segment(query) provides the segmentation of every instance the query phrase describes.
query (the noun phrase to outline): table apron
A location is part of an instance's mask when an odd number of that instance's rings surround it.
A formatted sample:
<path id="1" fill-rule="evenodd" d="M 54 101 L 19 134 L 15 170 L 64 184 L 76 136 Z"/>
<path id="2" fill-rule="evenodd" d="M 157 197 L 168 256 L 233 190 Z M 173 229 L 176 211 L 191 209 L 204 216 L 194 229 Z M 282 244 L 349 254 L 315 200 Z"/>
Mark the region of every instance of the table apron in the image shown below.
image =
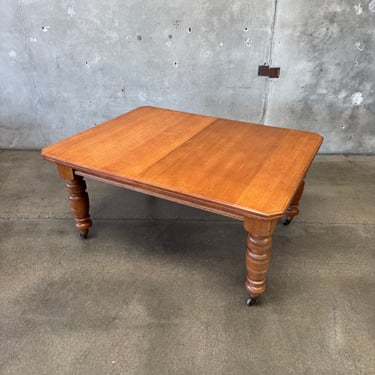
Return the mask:
<path id="1" fill-rule="evenodd" d="M 74 173 L 83 177 L 95 180 L 124 188 L 160 198 L 188 206 L 217 214 L 239 220 L 243 221 L 245 216 L 224 210 L 214 206 L 214 202 L 210 206 L 210 202 L 206 203 L 199 203 L 196 198 L 192 197 L 188 200 L 181 198 L 169 195 L 165 193 L 152 190 L 117 181 L 111 180 L 106 178 L 100 177 L 84 172 L 75 169 Z M 155 186 L 155 190 L 157 189 Z"/>

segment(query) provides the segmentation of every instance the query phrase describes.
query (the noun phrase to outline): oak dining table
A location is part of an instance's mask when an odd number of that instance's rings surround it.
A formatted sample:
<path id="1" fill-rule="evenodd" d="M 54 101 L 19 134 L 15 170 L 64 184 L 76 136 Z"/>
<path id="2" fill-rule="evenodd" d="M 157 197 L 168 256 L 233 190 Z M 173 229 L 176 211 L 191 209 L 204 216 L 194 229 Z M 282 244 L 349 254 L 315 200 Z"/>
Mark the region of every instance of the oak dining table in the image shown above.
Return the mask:
<path id="1" fill-rule="evenodd" d="M 147 106 L 136 109 L 44 148 L 41 153 L 42 158 L 56 164 L 60 176 L 66 183 L 70 204 L 75 220 L 75 225 L 84 240 L 92 224 L 89 213 L 89 199 L 84 178 L 97 180 L 243 221 L 247 237 L 247 245 L 245 256 L 247 274 L 245 284 L 248 306 L 253 305 L 258 297 L 265 293 L 267 272 L 270 264 L 272 237 L 277 222 L 282 220 L 286 226 L 299 212 L 298 205 L 304 189 L 305 176 L 323 140 L 323 136 L 312 132 L 243 122 Z"/>

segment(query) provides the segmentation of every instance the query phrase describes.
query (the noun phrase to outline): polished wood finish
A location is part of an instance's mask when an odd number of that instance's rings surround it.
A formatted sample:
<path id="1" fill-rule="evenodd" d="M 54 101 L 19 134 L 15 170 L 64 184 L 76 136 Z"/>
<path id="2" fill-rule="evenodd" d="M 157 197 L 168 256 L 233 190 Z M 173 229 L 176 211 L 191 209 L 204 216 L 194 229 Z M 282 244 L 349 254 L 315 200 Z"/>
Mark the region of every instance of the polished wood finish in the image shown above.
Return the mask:
<path id="1" fill-rule="evenodd" d="M 265 288 L 266 276 L 269 266 L 271 255 L 272 235 L 277 221 L 266 221 L 246 218 L 244 221 L 244 226 L 247 232 L 246 266 L 247 270 L 247 275 L 245 284 L 245 288 L 251 297 L 256 298 L 265 292 Z"/>
<path id="2" fill-rule="evenodd" d="M 83 177 L 75 174 L 72 169 L 58 164 L 58 171 L 61 177 L 68 182 L 66 186 L 71 209 L 75 219 L 76 227 L 84 238 L 86 236 L 92 224 L 89 213 L 89 199 L 88 195 L 86 191 L 86 184 Z"/>
<path id="3" fill-rule="evenodd" d="M 188 205 L 191 201 L 204 207 L 209 207 L 241 217 L 262 217 L 268 219 L 280 218 L 284 214 L 291 199 L 314 157 L 322 141 L 322 137 L 314 133 L 239 122 L 149 107 L 141 107 L 117 118 L 78 134 L 42 150 L 43 158 L 72 168 L 87 175 L 162 195 L 165 199 L 176 198 Z"/>
<path id="4" fill-rule="evenodd" d="M 88 212 L 88 200 L 83 177 L 91 178 L 242 220 L 248 233 L 246 257 L 247 274 L 246 289 L 251 297 L 256 298 L 264 292 L 266 275 L 269 264 L 273 230 L 276 222 L 286 214 L 289 218 L 298 214 L 298 203 L 303 191 L 303 179 L 323 139 L 320 135 L 310 132 L 267 126 L 192 114 L 151 107 L 141 107 L 43 149 L 42 158 L 57 163 L 61 178 L 68 180 L 68 189 L 77 227 L 84 234 L 91 225 Z"/>
<path id="5" fill-rule="evenodd" d="M 286 215 L 286 220 L 290 221 L 296 216 L 299 214 L 299 210 L 298 206 L 304 190 L 305 182 L 306 181 L 302 180 L 299 185 L 295 194 L 286 212 L 285 217 Z"/>

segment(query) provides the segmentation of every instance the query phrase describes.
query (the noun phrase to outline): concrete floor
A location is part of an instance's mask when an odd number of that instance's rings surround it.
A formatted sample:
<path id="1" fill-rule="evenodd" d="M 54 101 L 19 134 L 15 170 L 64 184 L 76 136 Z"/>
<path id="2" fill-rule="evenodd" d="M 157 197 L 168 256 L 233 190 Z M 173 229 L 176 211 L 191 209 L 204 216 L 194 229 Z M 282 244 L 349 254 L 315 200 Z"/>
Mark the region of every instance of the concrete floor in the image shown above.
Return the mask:
<path id="1" fill-rule="evenodd" d="M 276 228 L 267 292 L 255 307 L 249 308 L 245 305 L 244 276 L 245 233 L 241 223 L 92 181 L 88 182 L 94 224 L 88 240 L 82 241 L 75 230 L 65 194 L 64 184 L 58 177 L 54 166 L 40 159 L 38 152 L 0 151 L 0 374 L 321 374 L 375 374 L 375 157 L 357 156 L 319 156 L 311 167 L 299 217 L 288 227 L 280 225 Z"/>

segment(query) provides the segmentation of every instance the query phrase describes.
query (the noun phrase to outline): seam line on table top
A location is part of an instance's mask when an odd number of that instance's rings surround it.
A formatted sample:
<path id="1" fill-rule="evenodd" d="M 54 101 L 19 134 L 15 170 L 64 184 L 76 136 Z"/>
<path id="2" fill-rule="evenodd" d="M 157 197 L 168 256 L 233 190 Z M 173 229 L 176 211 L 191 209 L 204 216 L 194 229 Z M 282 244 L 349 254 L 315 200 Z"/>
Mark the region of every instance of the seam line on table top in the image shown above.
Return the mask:
<path id="1" fill-rule="evenodd" d="M 205 131 L 215 124 L 216 123 L 220 121 L 227 121 L 226 119 L 220 118 L 216 118 L 216 119 L 191 137 L 174 149 L 169 152 L 161 158 L 159 160 L 148 167 L 138 175 L 138 177 L 142 177 L 154 166 L 166 158 L 171 154 L 191 140 L 193 139 L 201 133 Z M 263 126 L 264 125 L 259 124 L 247 123 L 242 121 L 232 120 L 228 120 L 230 121 L 243 124 L 247 124 Z M 222 202 L 224 203 L 237 204 L 237 200 L 236 202 Z M 241 197 L 242 193 L 246 190 L 246 186 L 241 192 L 240 195 Z M 256 174 L 258 173 L 261 168 L 261 166 L 260 166 Z M 284 129 L 289 131 L 291 130 L 289 129 Z M 186 194 L 184 193 L 180 191 L 181 193 Z"/>
<path id="2" fill-rule="evenodd" d="M 216 124 L 221 121 L 226 121 L 226 119 L 219 118 L 215 118 L 215 120 L 210 123 L 172 150 L 170 151 L 161 158 L 154 163 L 149 166 L 135 177 L 132 177 L 131 180 L 137 181 L 141 183 L 148 184 L 143 178 L 146 173 L 152 168 L 170 155 L 184 145 L 200 135 L 200 134 Z M 235 206 L 241 209 L 246 206 L 238 205 L 238 201 L 234 202 L 221 201 L 220 203 L 226 205 Z M 213 199 L 207 196 L 203 196 L 192 194 L 188 194 L 189 196 L 211 202 Z M 169 190 L 169 188 L 165 186 L 155 185 L 151 185 L 164 190 Z M 237 121 L 233 120 L 233 122 L 244 124 L 250 124 L 252 123 L 246 123 L 241 121 Z M 188 193 L 179 190 L 175 192 L 185 195 Z M 243 193 L 246 190 L 247 186 L 246 186 L 241 190 L 240 197 Z M 247 208 L 252 214 L 256 214 L 256 212 L 248 207 Z M 258 174 L 262 167 L 261 164 L 255 174 Z M 291 131 L 291 129 L 284 129 L 288 135 Z M 263 126 L 259 124 L 251 124 L 254 125 L 256 125 Z"/>
<path id="3" fill-rule="evenodd" d="M 210 127 L 218 121 L 221 120 L 217 118 L 216 117 L 214 121 L 210 123 L 202 129 L 180 144 L 175 148 L 170 151 L 157 161 L 149 166 L 138 175 L 138 176 L 142 176 L 154 166 L 166 158 L 171 154 L 184 145 L 196 137 L 201 133 Z"/>
<path id="4" fill-rule="evenodd" d="M 219 118 L 212 118 L 215 119 L 202 129 L 177 146 L 177 147 L 170 151 L 157 161 L 149 166 L 135 177 L 127 178 L 133 181 L 137 181 L 143 184 L 149 185 L 150 184 L 142 179 L 147 172 L 154 166 L 166 158 L 181 147 L 182 147 L 200 134 L 216 124 L 217 122 L 224 121 L 228 121 L 227 119 Z M 238 205 L 237 202 L 219 201 L 215 200 L 213 201 L 211 197 L 207 196 L 203 196 L 194 194 L 189 194 L 183 191 L 179 190 L 173 190 L 180 194 L 184 195 L 188 194 L 190 196 L 198 199 L 202 199 L 209 202 L 220 203 L 227 207 L 227 205 L 234 206 L 242 210 L 245 206 Z M 229 121 L 242 124 L 251 125 L 263 126 L 264 125 L 242 122 L 244 121 L 229 120 Z M 246 206 L 247 210 L 243 215 L 245 215 L 248 211 L 252 214 L 257 215 L 258 212 Z M 167 186 L 153 185 L 152 186 L 166 191 L 170 190 Z M 286 131 L 286 135 L 290 133 L 291 129 L 283 129 Z M 246 185 L 242 190 L 240 196 L 247 189 Z M 256 175 L 262 167 L 263 166 L 259 166 Z M 87 173 L 90 174 L 90 172 Z"/>

